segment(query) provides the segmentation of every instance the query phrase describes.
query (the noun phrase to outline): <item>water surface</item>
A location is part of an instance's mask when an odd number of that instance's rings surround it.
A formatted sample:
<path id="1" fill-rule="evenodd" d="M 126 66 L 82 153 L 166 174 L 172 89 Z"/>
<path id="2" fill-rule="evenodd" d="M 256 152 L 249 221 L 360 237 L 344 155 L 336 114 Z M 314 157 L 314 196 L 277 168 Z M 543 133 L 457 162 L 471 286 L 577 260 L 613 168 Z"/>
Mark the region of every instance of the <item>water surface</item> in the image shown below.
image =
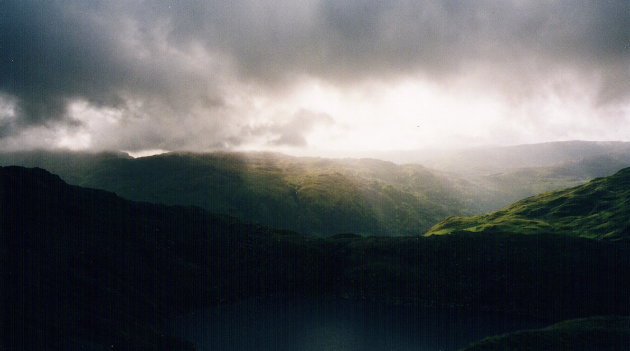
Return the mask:
<path id="1" fill-rule="evenodd" d="M 236 303 L 219 306 L 183 316 L 169 322 L 168 328 L 175 334 L 194 342 L 198 350 L 247 351 L 392 351 L 447 351 L 456 350 L 484 337 L 521 329 L 543 327 L 546 323 L 507 315 L 486 313 L 482 314 L 460 312 L 453 310 L 441 310 L 404 306 L 392 306 L 373 303 L 331 299 L 252 299 Z"/>

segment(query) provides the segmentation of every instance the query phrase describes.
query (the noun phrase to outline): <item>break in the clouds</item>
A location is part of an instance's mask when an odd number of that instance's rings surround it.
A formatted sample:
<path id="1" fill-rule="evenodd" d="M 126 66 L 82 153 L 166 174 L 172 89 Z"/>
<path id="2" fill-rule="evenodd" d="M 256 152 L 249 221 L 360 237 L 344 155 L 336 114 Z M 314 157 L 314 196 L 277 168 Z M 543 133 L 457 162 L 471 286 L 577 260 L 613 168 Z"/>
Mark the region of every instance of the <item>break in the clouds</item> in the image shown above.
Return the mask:
<path id="1" fill-rule="evenodd" d="M 593 1 L 502 1 L 322 0 L 140 1 L 53 0 L 49 1 L 0 0 L 0 145 L 5 148 L 58 147 L 135 150 L 154 149 L 184 149 L 201 150 L 242 147 L 332 148 L 363 149 L 423 147 L 427 145 L 531 142 L 560 139 L 629 139 L 630 127 L 630 5 L 627 0 Z"/>

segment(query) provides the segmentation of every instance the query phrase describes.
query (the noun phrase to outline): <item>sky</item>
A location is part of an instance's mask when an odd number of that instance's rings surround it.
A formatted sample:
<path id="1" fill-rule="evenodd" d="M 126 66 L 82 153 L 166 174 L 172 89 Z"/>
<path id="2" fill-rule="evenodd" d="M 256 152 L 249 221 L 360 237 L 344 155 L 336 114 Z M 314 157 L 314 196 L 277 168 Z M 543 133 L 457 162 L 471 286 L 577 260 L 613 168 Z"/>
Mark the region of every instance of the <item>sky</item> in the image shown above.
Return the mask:
<path id="1" fill-rule="evenodd" d="M 630 0 L 506 0 L 432 1 L 410 0 L 182 0 L 178 1 L 0 0 L 0 148 L 8 151 L 41 148 L 68 148 L 74 150 L 125 150 L 139 155 L 166 150 L 268 150 L 299 154 L 338 153 L 375 150 L 399 150 L 521 144 L 562 140 L 630 140 Z"/>

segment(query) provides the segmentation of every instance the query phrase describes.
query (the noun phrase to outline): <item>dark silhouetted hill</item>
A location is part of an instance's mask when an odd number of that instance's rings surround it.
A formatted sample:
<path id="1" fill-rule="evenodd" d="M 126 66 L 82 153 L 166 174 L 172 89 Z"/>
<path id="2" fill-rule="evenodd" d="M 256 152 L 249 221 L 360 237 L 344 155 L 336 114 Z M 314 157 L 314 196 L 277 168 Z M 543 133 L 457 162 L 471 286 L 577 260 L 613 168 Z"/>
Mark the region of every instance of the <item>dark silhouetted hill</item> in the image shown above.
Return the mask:
<path id="1" fill-rule="evenodd" d="M 253 295 L 265 295 L 271 291 L 318 290 L 318 286 L 329 286 L 321 281 L 331 275 L 324 272 L 325 263 L 311 264 L 321 255 L 304 240 L 295 245 L 289 240 L 276 243 L 282 237 L 297 235 L 243 223 L 231 217 L 211 215 L 199 208 L 173 207 L 128 201 L 108 192 L 71 186 L 44 170 L 15 167 L 0 168 L 1 249 L 2 343 L 0 349 L 67 350 L 91 343 L 124 350 L 177 350 L 190 348 L 185 343 L 160 335 L 157 323 L 163 318 L 209 304 L 231 301 Z"/>

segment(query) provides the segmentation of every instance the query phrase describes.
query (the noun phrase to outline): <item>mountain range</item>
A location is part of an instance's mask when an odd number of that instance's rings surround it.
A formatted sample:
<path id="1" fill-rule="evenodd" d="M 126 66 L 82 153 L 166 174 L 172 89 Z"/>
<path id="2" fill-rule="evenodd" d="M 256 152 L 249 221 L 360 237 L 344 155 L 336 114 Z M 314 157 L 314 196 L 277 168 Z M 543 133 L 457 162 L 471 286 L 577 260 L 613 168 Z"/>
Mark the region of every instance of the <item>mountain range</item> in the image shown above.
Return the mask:
<path id="1" fill-rule="evenodd" d="M 562 142 L 483 150 L 482 156 L 465 153 L 455 159 L 477 164 L 469 167 L 471 171 L 456 173 L 432 169 L 416 164 L 398 164 L 372 159 L 334 159 L 295 157 L 273 153 L 244 153 L 224 152 L 202 153 L 171 153 L 135 159 L 121 152 L 86 153 L 59 151 L 0 152 L 0 165 L 15 165 L 46 168 L 71 184 L 111 191 L 128 199 L 171 205 L 198 206 L 215 213 L 227 214 L 253 223 L 296 231 L 310 235 L 327 236 L 349 232 L 364 235 L 420 235 L 447 216 L 470 216 L 496 210 L 522 198 L 542 192 L 578 185 L 596 177 L 609 175 L 630 164 L 630 151 L 626 152 L 626 143 Z"/>
<path id="2" fill-rule="evenodd" d="M 369 235 L 407 235 L 420 233 L 447 215 L 479 213 L 485 209 L 474 202 L 472 193 L 476 188 L 472 183 L 415 165 L 398 166 L 392 163 L 370 159 L 340 159 L 300 158 L 268 153 L 172 153 L 135 159 L 121 153 L 90 154 L 58 152 L 27 152 L 1 155 L 0 164 L 43 167 L 57 173 L 69 183 L 112 191 L 128 199 L 173 205 L 195 205 L 217 213 L 225 213 L 251 222 L 323 236 L 347 232 Z"/>

